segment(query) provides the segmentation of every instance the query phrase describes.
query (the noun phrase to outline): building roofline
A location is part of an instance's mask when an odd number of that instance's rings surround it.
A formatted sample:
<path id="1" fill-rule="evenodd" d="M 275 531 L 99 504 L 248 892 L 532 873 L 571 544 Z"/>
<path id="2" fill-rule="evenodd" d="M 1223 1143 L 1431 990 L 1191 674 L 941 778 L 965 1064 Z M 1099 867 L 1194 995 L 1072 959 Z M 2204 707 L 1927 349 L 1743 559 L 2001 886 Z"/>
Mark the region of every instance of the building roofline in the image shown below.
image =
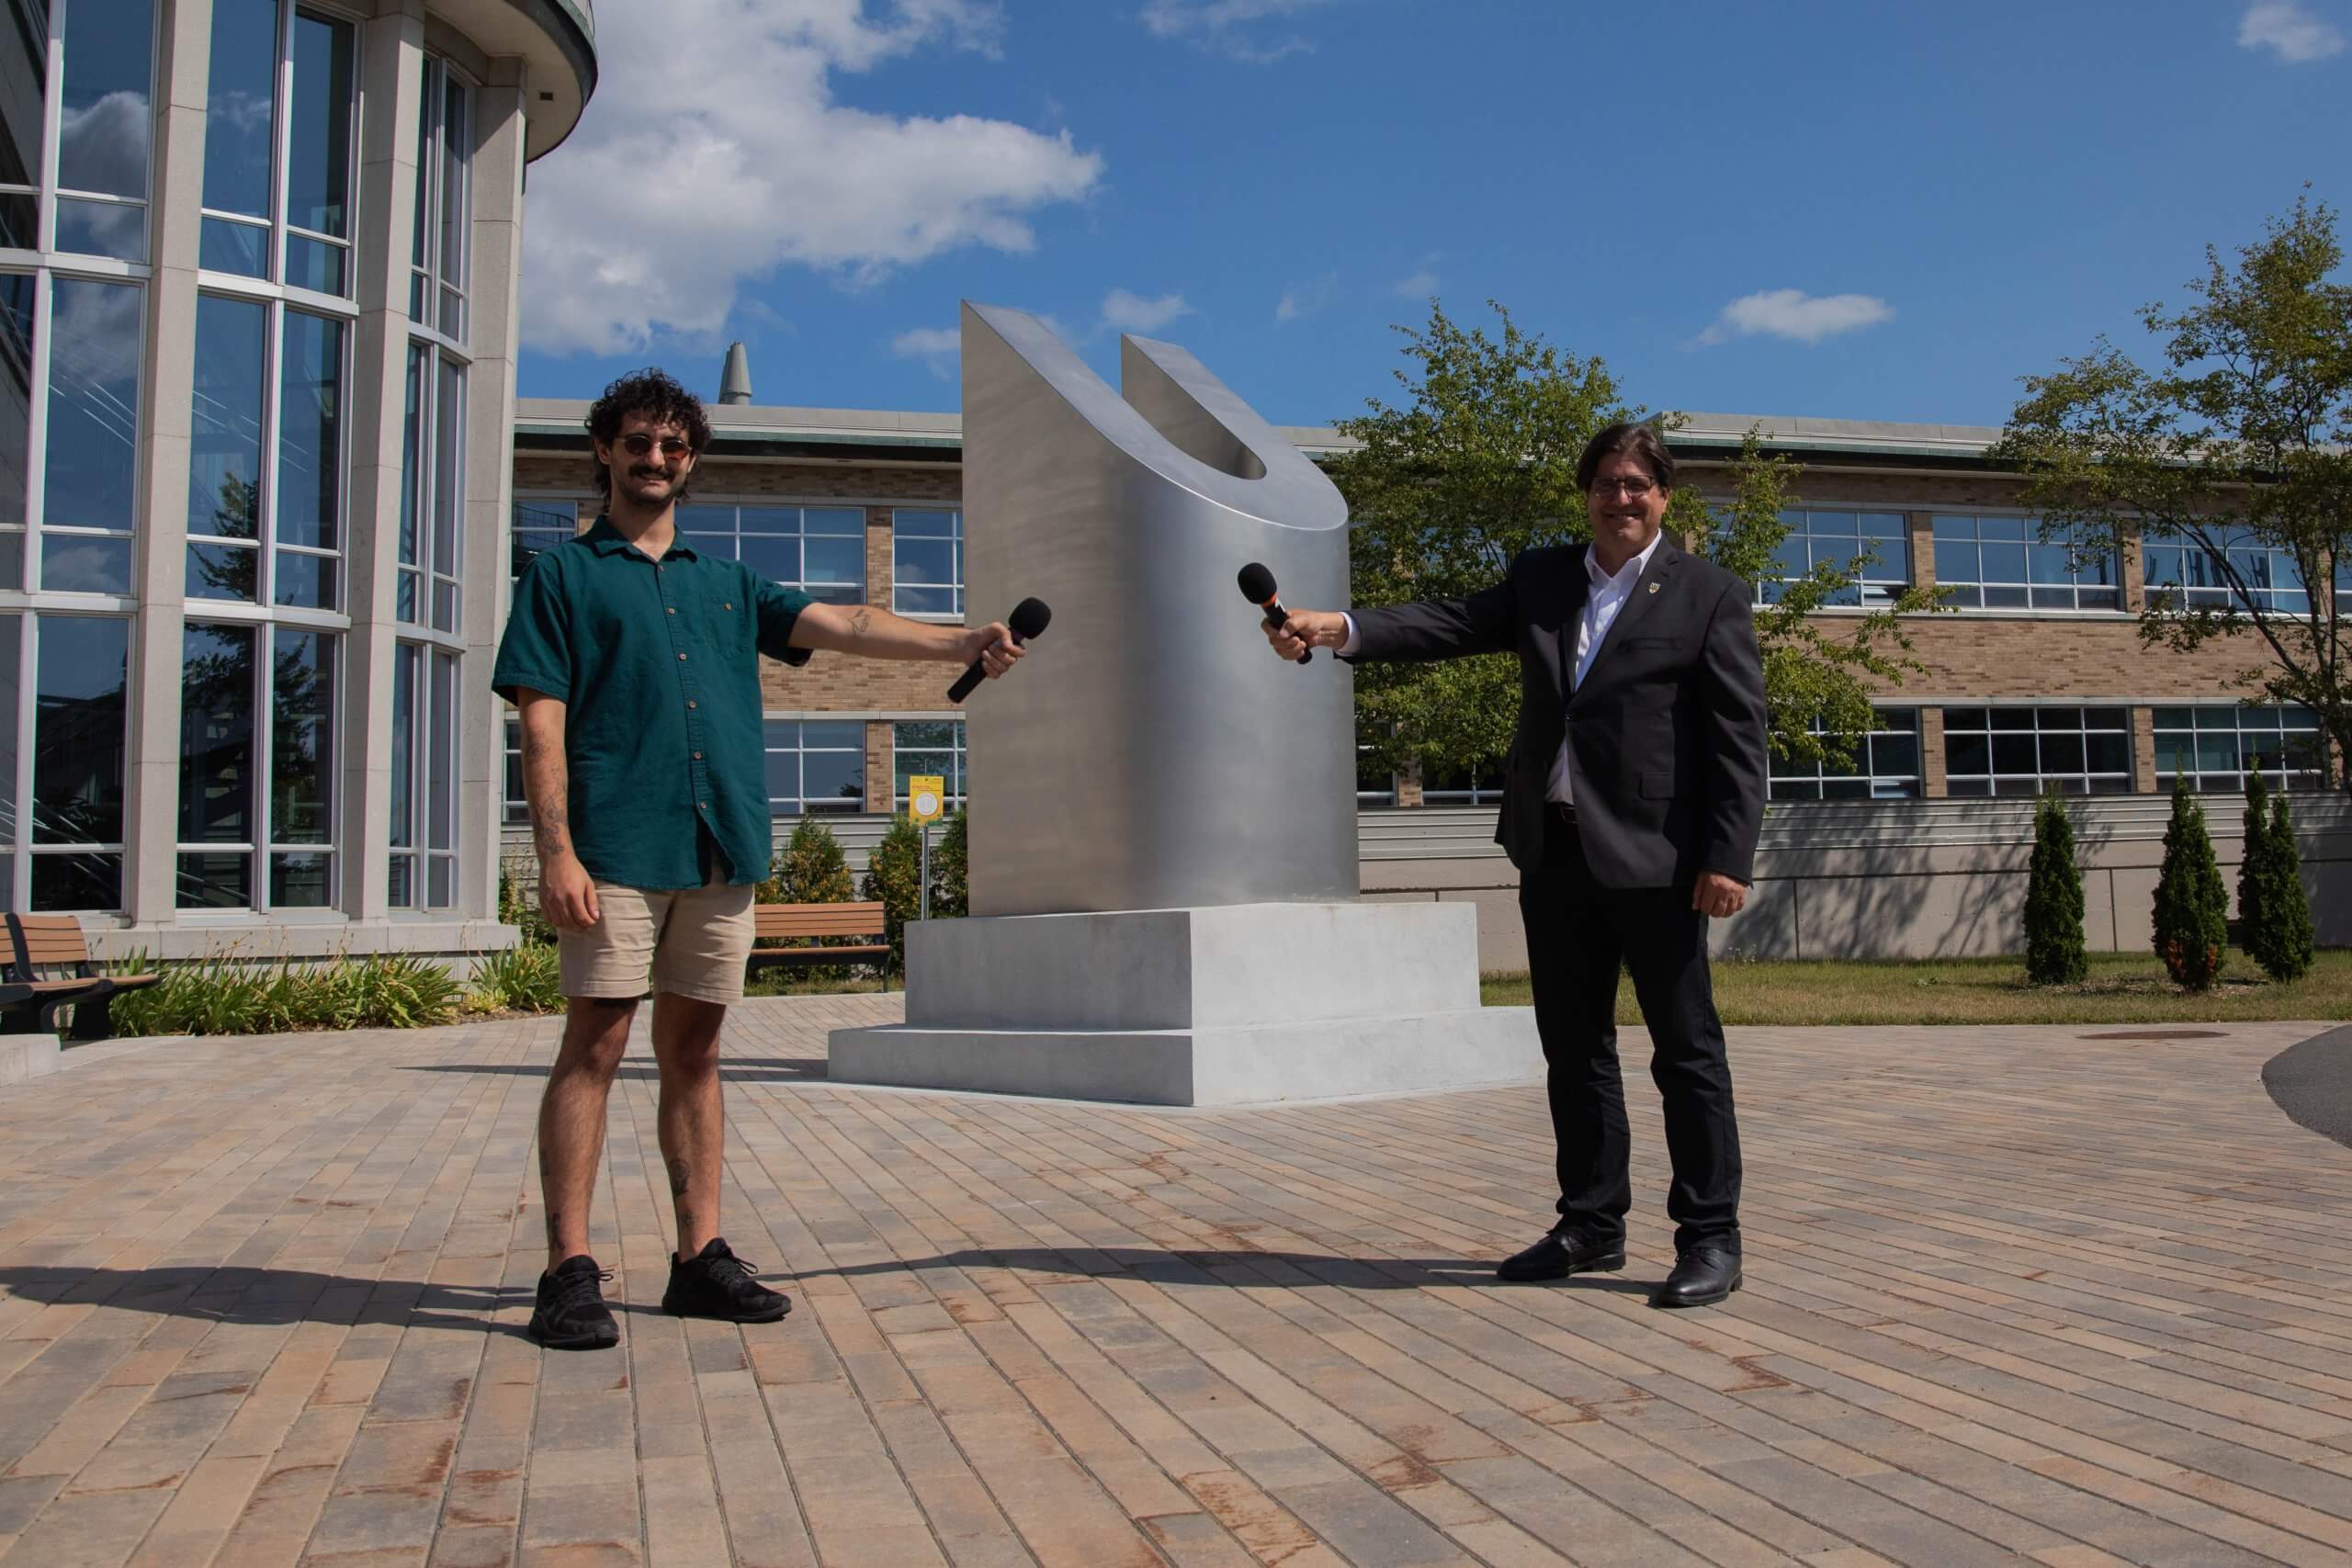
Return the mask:
<path id="1" fill-rule="evenodd" d="M 1699 461 L 1736 450 L 1753 427 L 1768 450 L 1847 456 L 1866 461 L 1896 459 L 1981 467 L 1985 450 L 2002 434 L 1998 427 L 1813 418 L 1801 416 L 1692 413 L 1668 438 L 1677 454 Z M 707 410 L 713 427 L 715 456 L 754 455 L 788 448 L 809 455 L 829 446 L 847 449 L 899 448 L 960 456 L 963 423 L 959 413 L 714 404 Z M 587 400 L 520 399 L 514 427 L 518 446 L 545 451 L 584 447 Z M 1329 426 L 1276 426 L 1277 432 L 1311 457 L 1334 456 L 1359 449 L 1363 444 Z"/>

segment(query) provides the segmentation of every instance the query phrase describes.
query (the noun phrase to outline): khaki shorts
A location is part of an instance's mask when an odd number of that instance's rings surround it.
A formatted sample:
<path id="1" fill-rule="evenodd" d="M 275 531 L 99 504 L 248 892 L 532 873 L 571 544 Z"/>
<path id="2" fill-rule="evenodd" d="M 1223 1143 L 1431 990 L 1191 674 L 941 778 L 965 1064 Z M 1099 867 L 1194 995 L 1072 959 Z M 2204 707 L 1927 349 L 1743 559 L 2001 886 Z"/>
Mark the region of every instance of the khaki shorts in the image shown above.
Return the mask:
<path id="1" fill-rule="evenodd" d="M 741 998 L 746 962 L 754 942 L 754 888 L 716 883 L 701 888 L 667 891 L 639 890 L 599 879 L 594 882 L 600 908 L 599 923 L 584 931 L 558 931 L 560 989 L 566 998 L 635 1000 L 650 990 L 718 1004 L 733 1004 Z"/>

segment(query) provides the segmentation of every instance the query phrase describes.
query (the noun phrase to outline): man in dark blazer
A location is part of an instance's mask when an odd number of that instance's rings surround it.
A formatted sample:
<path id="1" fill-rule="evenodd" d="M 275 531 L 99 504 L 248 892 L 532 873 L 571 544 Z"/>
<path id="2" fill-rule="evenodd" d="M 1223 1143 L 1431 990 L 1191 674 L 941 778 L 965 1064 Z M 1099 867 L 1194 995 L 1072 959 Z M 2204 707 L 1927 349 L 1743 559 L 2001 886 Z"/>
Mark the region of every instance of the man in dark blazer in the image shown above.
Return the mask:
<path id="1" fill-rule="evenodd" d="M 1593 437 L 1577 465 L 1593 536 L 1590 545 L 1531 549 L 1513 559 L 1500 583 L 1464 598 L 1343 613 L 1295 611 L 1267 637 L 1284 660 L 1319 645 L 1350 659 L 1425 660 L 1507 651 L 1520 658 L 1523 694 L 1497 837 L 1521 874 L 1521 900 L 1557 1149 L 1558 1223 L 1543 1239 L 1498 1266 L 1503 1280 L 1543 1280 L 1623 1268 L 1631 1148 L 1612 1015 L 1621 962 L 1630 971 L 1653 1046 L 1652 1075 L 1663 1095 L 1678 1263 L 1654 1299 L 1659 1306 L 1695 1306 L 1723 1300 L 1742 1281 L 1737 1209 L 1742 1168 L 1724 1037 L 1710 989 L 1708 919 L 1737 912 L 1746 899 L 1767 788 L 1765 690 L 1747 582 L 1660 537 L 1675 464 L 1650 425 L 1615 424 Z"/>

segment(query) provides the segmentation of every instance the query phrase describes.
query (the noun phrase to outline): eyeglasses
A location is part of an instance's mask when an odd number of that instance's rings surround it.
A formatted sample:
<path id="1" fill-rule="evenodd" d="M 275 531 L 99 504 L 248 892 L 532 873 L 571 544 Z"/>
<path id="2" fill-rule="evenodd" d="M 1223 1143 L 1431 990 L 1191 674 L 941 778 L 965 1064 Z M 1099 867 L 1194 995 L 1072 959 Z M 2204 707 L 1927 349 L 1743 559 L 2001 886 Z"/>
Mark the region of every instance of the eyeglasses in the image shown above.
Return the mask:
<path id="1" fill-rule="evenodd" d="M 617 445 L 633 457 L 641 458 L 653 452 L 657 446 L 663 460 L 673 463 L 687 456 L 693 448 L 686 439 L 672 436 L 658 439 L 642 433 L 632 433 L 619 437 Z"/>
<path id="2" fill-rule="evenodd" d="M 1608 496 L 1621 491 L 1629 499 L 1639 501 L 1646 498 L 1657 488 L 1652 480 L 1641 478 L 1621 478 L 1617 479 L 1596 479 L 1591 487 L 1592 492 L 1598 495 Z"/>

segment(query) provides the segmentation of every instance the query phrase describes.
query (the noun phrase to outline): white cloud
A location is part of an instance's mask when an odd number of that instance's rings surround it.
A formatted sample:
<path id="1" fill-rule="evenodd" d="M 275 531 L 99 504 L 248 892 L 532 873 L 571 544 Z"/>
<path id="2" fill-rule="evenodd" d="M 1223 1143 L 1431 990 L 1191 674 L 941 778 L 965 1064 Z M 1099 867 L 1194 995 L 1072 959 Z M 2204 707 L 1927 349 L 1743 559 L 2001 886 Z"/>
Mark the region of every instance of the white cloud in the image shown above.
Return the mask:
<path id="1" fill-rule="evenodd" d="M 1441 280 L 1435 272 L 1425 266 L 1394 285 L 1394 293 L 1401 298 L 1423 299 L 1434 295 L 1439 291 Z"/>
<path id="2" fill-rule="evenodd" d="M 1732 336 L 1765 334 L 1811 344 L 1833 335 L 1892 321 L 1896 312 L 1883 299 L 1856 293 L 1815 298 L 1793 288 L 1758 292 L 1732 301 L 1696 340 L 1699 344 L 1718 344 Z"/>
<path id="3" fill-rule="evenodd" d="M 2241 21 L 2238 41 L 2243 49 L 2272 48 L 2281 61 L 2290 63 L 2309 62 L 2338 54 L 2346 48 L 2346 35 L 2334 25 L 2310 12 L 2297 0 L 2258 0 L 2247 7 Z"/>
<path id="4" fill-rule="evenodd" d="M 1122 332 L 1148 333 L 1159 330 L 1177 318 L 1193 312 L 1181 294 L 1170 294 L 1155 299 L 1145 299 L 1123 288 L 1114 288 L 1105 296 L 1100 314 L 1103 329 Z"/>
<path id="5" fill-rule="evenodd" d="M 897 357 L 923 360 L 933 375 L 942 379 L 950 379 L 960 358 L 960 332 L 953 328 L 917 328 L 901 333 L 892 340 L 891 350 Z"/>
<path id="6" fill-rule="evenodd" d="M 1269 64 L 1294 53 L 1311 52 L 1315 46 L 1310 39 L 1295 33 L 1271 38 L 1250 25 L 1329 4 L 1332 0 L 1147 0 L 1138 16 L 1148 30 L 1159 39 L 1182 39 L 1197 46 L 1248 63 Z"/>
<path id="7" fill-rule="evenodd" d="M 846 107 L 834 101 L 832 79 L 929 45 L 994 53 L 1002 18 L 989 0 L 605 0 L 597 20 L 607 39 L 725 39 L 721 50 L 619 47 L 604 57 L 601 87 L 570 142 L 532 170 L 526 245 L 525 337 L 536 348 L 555 352 L 633 353 L 664 332 L 707 343 L 720 337 L 744 283 L 790 263 L 857 285 L 967 245 L 1025 254 L 1035 244 L 1030 216 L 1042 207 L 1085 198 L 1100 183 L 1104 161 L 1059 135 L 973 116 L 904 117 Z"/>
<path id="8" fill-rule="evenodd" d="M 1337 272 L 1329 272 L 1317 278 L 1285 288 L 1275 308 L 1274 318 L 1277 323 L 1286 322 L 1320 310 L 1330 304 L 1338 293 L 1339 280 Z"/>

